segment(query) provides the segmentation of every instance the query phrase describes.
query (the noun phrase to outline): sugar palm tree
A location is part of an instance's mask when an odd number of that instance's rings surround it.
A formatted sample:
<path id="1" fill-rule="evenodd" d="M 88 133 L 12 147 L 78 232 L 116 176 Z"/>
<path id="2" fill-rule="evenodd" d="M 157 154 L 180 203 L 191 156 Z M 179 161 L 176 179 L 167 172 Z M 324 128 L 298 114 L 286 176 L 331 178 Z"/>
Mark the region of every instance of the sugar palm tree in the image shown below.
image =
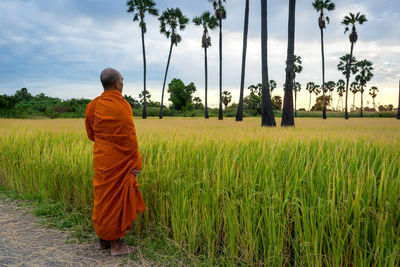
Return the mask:
<path id="1" fill-rule="evenodd" d="M 205 118 L 207 119 L 209 118 L 208 109 L 208 95 L 207 97 L 208 91 L 208 67 L 207 54 L 207 50 L 211 45 L 211 38 L 209 35 L 208 31 L 211 30 L 215 29 L 218 25 L 218 21 L 217 20 L 210 12 L 206 11 L 199 17 L 195 17 L 192 21 L 196 24 L 194 25 L 200 26 L 200 24 L 203 28 L 202 43 L 202 48 L 204 48 L 205 60 Z"/>
<path id="2" fill-rule="evenodd" d="M 369 90 L 369 94 L 373 99 L 373 107 L 375 111 L 375 99 L 377 95 L 377 92 L 379 92 L 378 88 L 375 86 L 371 87 Z"/>
<path id="3" fill-rule="evenodd" d="M 155 4 L 153 0 L 130 0 L 126 3 L 128 7 L 127 13 L 134 13 L 133 17 L 133 21 L 139 21 L 139 26 L 141 29 L 142 48 L 143 58 L 143 65 L 144 71 L 143 76 L 144 74 L 143 83 L 144 88 L 143 91 L 143 105 L 142 118 L 145 119 L 147 118 L 147 98 L 146 91 L 147 93 L 146 84 L 146 55 L 145 48 L 144 35 L 147 30 L 146 24 L 144 19 L 146 14 L 147 13 L 154 16 L 158 16 L 158 11 L 155 7 Z"/>
<path id="4" fill-rule="evenodd" d="M 270 94 L 272 98 L 272 93 L 277 86 L 277 84 L 275 80 L 270 80 L 269 83 Z"/>
<path id="5" fill-rule="evenodd" d="M 366 86 L 367 82 L 369 82 L 373 76 L 372 70 L 375 69 L 371 66 L 373 65 L 371 61 L 366 60 L 362 60 L 357 62 L 357 66 L 359 70 L 359 74 L 356 76 L 356 80 L 358 83 L 360 87 L 361 99 L 361 103 L 360 116 L 363 117 L 363 99 L 364 87 Z"/>
<path id="6" fill-rule="evenodd" d="M 169 53 L 166 70 L 163 84 L 162 93 L 161 105 L 160 109 L 159 118 L 162 119 L 163 117 L 163 105 L 165 85 L 167 77 L 173 45 L 177 46 L 177 44 L 181 42 L 181 36 L 176 32 L 179 30 L 183 31 L 185 28 L 189 20 L 188 18 L 184 16 L 179 8 L 174 8 L 176 9 L 171 8 L 164 11 L 159 19 L 160 23 L 160 32 L 166 36 L 170 41 L 170 48 Z"/>
<path id="7" fill-rule="evenodd" d="M 225 110 L 231 101 L 232 100 L 232 96 L 230 92 L 228 91 L 223 91 L 223 103 L 225 107 Z"/>
<path id="8" fill-rule="evenodd" d="M 295 30 L 295 10 L 296 0 L 289 0 L 289 6 L 288 29 L 288 42 L 286 71 L 285 88 L 283 108 L 282 118 L 281 122 L 281 126 L 287 127 L 295 125 L 294 121 L 293 102 L 293 82 L 295 77 L 294 62 L 295 58 L 294 54 Z"/>
<path id="9" fill-rule="evenodd" d="M 360 88 L 358 82 L 354 81 L 353 81 L 350 86 L 350 90 L 353 94 L 353 102 L 352 109 L 355 110 L 355 98 L 356 92 L 357 94 L 360 90 Z"/>
<path id="10" fill-rule="evenodd" d="M 342 22 L 342 24 L 346 26 L 344 34 L 345 33 L 350 30 L 349 29 L 350 24 L 352 26 L 352 30 L 349 36 L 349 39 L 351 43 L 350 56 L 350 61 L 346 74 L 346 86 L 345 115 L 345 119 L 349 119 L 347 106 L 348 94 L 348 90 L 350 74 L 350 66 L 352 65 L 353 51 L 354 45 L 357 41 L 358 39 L 358 35 L 356 29 L 356 24 L 362 25 L 363 23 L 367 21 L 366 16 L 358 12 L 355 16 L 352 12 L 347 16 L 345 16 Z"/>
<path id="11" fill-rule="evenodd" d="M 224 6 L 222 5 L 227 1 L 225 0 L 210 0 L 208 1 L 213 3 L 213 7 L 215 11 L 216 18 L 218 19 L 219 23 L 219 31 L 220 29 L 219 36 L 219 67 L 220 65 L 219 72 L 219 120 L 223 120 L 222 101 L 222 20 L 227 18 L 226 17 L 226 10 Z"/>
<path id="12" fill-rule="evenodd" d="M 329 17 L 325 15 L 324 11 L 331 11 L 335 9 L 335 4 L 329 0 L 315 0 L 312 4 L 314 8 L 317 12 L 319 12 L 318 24 L 320 29 L 321 37 L 321 43 L 322 65 L 322 80 L 323 102 L 323 119 L 326 119 L 326 114 L 325 87 L 325 69 L 324 48 L 323 29 L 327 28 L 326 27 L 326 24 L 330 21 Z"/>
<path id="13" fill-rule="evenodd" d="M 245 74 L 246 54 L 247 50 L 247 39 L 248 31 L 249 11 L 249 0 L 246 0 L 245 5 L 245 13 L 244 24 L 243 43 L 242 62 L 241 79 L 240 88 L 240 92 L 239 103 L 237 108 L 236 121 L 242 121 L 243 119 L 243 94 L 244 90 Z"/>
<path id="14" fill-rule="evenodd" d="M 295 75 L 293 81 L 293 87 L 295 98 L 295 102 L 294 100 L 295 105 L 294 112 L 294 116 L 297 117 L 296 107 L 297 97 L 297 92 L 301 90 L 301 85 L 298 83 L 296 83 L 296 74 L 297 74 L 301 73 L 303 69 L 302 65 L 301 56 L 294 55 L 294 71 Z M 299 84 L 300 85 L 300 89 L 298 90 L 297 86 L 295 85 Z"/>
<path id="15" fill-rule="evenodd" d="M 333 91 L 335 90 L 336 84 L 334 81 L 327 81 L 325 85 L 326 89 L 330 95 L 332 106 L 333 108 Z"/>
<path id="16" fill-rule="evenodd" d="M 262 88 L 261 105 L 262 121 L 260 125 L 270 127 L 275 127 L 276 125 L 275 119 L 273 111 L 272 104 L 268 79 L 268 53 L 267 55 L 268 49 L 267 44 L 268 39 L 267 22 L 267 0 L 261 0 L 261 47 L 262 69 Z"/>
<path id="17" fill-rule="evenodd" d="M 339 96 L 337 108 L 339 107 L 339 106 L 340 100 L 342 104 L 341 105 L 341 110 L 343 107 L 343 95 L 345 88 L 345 81 L 341 79 L 340 78 L 336 84 L 337 91 Z"/>
<path id="18" fill-rule="evenodd" d="M 295 117 L 297 117 L 297 93 L 300 92 L 300 91 L 302 88 L 300 83 L 299 82 L 295 82 L 294 88 L 295 94 Z"/>
<path id="19" fill-rule="evenodd" d="M 310 112 L 311 104 L 311 98 L 312 94 L 319 86 L 317 85 L 313 82 L 308 82 L 306 86 L 306 90 L 310 93 L 309 104 L 309 110 Z"/>

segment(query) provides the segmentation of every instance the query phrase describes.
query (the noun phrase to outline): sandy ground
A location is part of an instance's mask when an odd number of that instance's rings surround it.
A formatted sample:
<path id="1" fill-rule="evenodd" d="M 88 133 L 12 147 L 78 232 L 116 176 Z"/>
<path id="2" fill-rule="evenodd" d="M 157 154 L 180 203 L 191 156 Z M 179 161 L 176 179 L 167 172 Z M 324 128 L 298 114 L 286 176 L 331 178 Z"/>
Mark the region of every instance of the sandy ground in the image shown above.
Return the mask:
<path id="1" fill-rule="evenodd" d="M 33 215 L 32 211 L 23 206 L 19 206 L 16 202 L 10 201 L 0 195 L 0 266 L 127 266 L 151 266 L 144 259 L 139 262 L 135 262 L 127 256 L 111 257 L 109 250 L 99 251 L 96 243 L 71 243 L 68 239 L 68 234 L 58 230 L 45 228 L 39 224 L 39 219 Z M 139 247 L 139 259 L 142 259 Z"/>

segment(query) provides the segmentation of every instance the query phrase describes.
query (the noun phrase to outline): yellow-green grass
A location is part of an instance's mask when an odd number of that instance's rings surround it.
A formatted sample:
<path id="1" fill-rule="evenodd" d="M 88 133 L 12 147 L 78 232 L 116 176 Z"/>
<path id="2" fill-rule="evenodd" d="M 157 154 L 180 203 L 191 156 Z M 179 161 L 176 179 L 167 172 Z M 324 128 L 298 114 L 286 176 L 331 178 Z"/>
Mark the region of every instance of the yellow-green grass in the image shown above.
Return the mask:
<path id="1" fill-rule="evenodd" d="M 148 209 L 144 216 L 140 216 L 140 225 L 159 224 L 173 240 L 194 255 L 207 255 L 210 264 L 281 265 L 363 265 L 398 265 L 400 261 L 400 122 L 393 119 L 327 119 L 296 119 L 296 128 L 260 128 L 260 119 L 247 119 L 239 123 L 232 119 L 216 120 L 168 118 L 143 120 L 136 117 L 135 121 L 144 167 L 138 178 Z M 51 120 L 0 120 L 0 184 L 12 190 L 38 198 L 55 200 L 64 204 L 66 208 L 79 208 L 89 216 L 92 203 L 92 143 L 86 138 L 83 119 Z"/>

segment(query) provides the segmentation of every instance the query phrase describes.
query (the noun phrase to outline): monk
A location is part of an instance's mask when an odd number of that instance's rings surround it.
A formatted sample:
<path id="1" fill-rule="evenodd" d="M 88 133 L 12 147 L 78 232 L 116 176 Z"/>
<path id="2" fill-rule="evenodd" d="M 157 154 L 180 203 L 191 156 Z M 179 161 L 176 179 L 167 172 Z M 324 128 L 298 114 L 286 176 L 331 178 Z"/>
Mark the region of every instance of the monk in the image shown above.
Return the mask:
<path id="1" fill-rule="evenodd" d="M 103 93 L 88 104 L 86 108 L 85 123 L 88 138 L 94 142 L 93 153 L 94 177 L 93 181 L 94 189 L 94 205 L 92 218 L 96 234 L 100 237 L 99 249 L 111 248 L 111 255 L 115 256 L 133 253 L 137 249 L 119 241 L 130 228 L 137 215 L 146 209 L 136 178 L 142 168 L 142 159 L 138 148 L 138 144 L 131 107 L 127 101 L 122 98 L 123 78 L 117 70 L 107 67 L 99 76 L 104 89 Z"/>

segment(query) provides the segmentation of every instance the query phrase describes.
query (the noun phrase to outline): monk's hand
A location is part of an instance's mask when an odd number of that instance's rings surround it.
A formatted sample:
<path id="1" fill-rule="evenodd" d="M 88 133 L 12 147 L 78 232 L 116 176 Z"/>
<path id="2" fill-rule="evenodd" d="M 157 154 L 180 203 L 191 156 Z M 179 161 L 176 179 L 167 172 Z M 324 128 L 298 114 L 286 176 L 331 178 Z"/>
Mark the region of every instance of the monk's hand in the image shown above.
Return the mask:
<path id="1" fill-rule="evenodd" d="M 139 174 L 141 170 L 132 169 L 134 170 L 130 171 L 132 172 L 132 175 L 133 173 L 135 177 Z"/>

